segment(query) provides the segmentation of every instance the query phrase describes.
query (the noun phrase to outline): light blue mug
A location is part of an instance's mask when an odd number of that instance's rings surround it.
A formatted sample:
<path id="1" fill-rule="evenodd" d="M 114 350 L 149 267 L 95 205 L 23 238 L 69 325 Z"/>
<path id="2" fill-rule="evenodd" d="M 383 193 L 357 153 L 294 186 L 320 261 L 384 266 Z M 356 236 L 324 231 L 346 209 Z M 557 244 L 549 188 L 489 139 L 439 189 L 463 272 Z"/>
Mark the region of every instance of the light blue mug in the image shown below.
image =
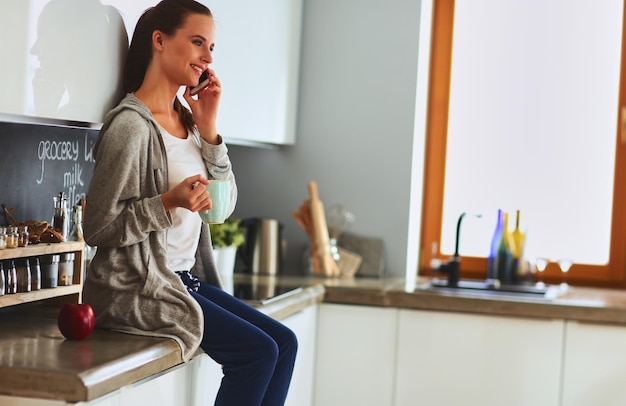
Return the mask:
<path id="1" fill-rule="evenodd" d="M 212 201 L 212 209 L 198 212 L 203 222 L 210 224 L 219 224 L 224 222 L 228 216 L 230 205 L 230 180 L 210 180 L 206 188 Z"/>

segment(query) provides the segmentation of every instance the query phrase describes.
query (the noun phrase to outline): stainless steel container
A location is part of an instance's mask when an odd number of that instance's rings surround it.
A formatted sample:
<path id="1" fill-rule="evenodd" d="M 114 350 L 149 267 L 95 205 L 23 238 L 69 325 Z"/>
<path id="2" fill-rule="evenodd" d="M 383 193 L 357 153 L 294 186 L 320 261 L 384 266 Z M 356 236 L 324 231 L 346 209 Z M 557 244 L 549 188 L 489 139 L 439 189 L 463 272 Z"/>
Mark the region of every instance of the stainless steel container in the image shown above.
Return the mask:
<path id="1" fill-rule="evenodd" d="M 28 258 L 20 258 L 15 261 L 16 272 L 17 278 L 17 293 L 30 292 L 31 290 L 31 283 L 30 264 Z"/>
<path id="2" fill-rule="evenodd" d="M 56 254 L 57 255 L 48 255 L 40 257 L 40 263 L 42 278 L 42 288 L 56 288 L 58 285 L 58 279 L 59 267 L 60 255 Z"/>
<path id="3" fill-rule="evenodd" d="M 239 249 L 240 257 L 243 261 L 246 272 L 254 274 L 273 275 L 280 274 L 282 270 L 282 265 L 284 257 L 284 243 L 282 239 L 282 224 L 277 220 L 273 219 L 255 218 L 243 220 L 241 224 L 246 228 L 246 238 L 244 243 Z"/>

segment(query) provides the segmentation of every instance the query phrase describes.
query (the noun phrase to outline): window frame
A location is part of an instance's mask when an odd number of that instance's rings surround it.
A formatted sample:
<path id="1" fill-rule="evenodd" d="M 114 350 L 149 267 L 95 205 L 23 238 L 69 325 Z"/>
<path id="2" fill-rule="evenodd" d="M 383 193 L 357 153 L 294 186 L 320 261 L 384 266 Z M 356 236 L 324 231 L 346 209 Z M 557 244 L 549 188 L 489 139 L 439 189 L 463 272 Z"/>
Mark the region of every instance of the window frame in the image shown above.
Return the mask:
<path id="1" fill-rule="evenodd" d="M 442 254 L 439 247 L 436 253 L 431 252 L 434 241 L 440 247 L 442 225 L 447 142 L 454 21 L 455 0 L 433 0 L 433 7 L 430 66 L 424 173 L 424 185 L 419 274 L 427 276 L 438 275 L 430 268 L 434 258 L 445 262 L 451 256 Z M 616 148 L 609 260 L 606 265 L 573 264 L 568 273 L 567 282 L 573 285 L 626 288 L 626 210 L 619 210 L 620 206 L 626 208 L 626 0 L 624 0 L 618 105 L 616 109 L 617 131 L 615 139 Z M 462 256 L 460 264 L 462 278 L 482 279 L 486 278 L 487 258 Z M 551 261 L 544 272 L 543 279 L 546 283 L 560 283 L 563 277 L 557 264 Z"/>

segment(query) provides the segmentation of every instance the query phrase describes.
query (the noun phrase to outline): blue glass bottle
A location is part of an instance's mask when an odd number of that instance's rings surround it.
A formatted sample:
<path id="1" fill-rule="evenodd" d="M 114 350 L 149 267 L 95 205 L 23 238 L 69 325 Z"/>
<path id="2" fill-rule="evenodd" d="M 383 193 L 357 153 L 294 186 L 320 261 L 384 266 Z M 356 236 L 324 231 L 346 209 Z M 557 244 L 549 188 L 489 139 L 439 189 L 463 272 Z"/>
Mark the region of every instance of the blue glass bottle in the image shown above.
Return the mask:
<path id="1" fill-rule="evenodd" d="M 499 278 L 498 271 L 498 264 L 497 259 L 498 253 L 498 249 L 502 239 L 504 228 L 504 214 L 502 210 L 498 208 L 497 220 L 495 229 L 492 238 L 490 247 L 490 251 L 488 261 L 487 280 L 493 282 Z"/>

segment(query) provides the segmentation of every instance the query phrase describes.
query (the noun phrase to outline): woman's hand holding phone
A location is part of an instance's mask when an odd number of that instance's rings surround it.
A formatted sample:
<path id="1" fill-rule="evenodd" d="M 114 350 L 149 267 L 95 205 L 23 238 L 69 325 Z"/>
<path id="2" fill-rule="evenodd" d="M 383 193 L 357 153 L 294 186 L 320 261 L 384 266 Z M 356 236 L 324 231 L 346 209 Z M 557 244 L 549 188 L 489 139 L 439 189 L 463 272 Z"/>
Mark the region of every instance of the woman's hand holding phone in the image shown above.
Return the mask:
<path id="1" fill-rule="evenodd" d="M 212 69 L 208 69 L 206 74 L 201 76 L 199 85 L 192 88 L 187 88 L 184 94 L 184 97 L 191 109 L 196 124 L 200 132 L 201 137 L 211 144 L 219 144 L 219 138 L 217 134 L 216 123 L 218 107 L 221 94 L 221 83 Z"/>
<path id="2" fill-rule="evenodd" d="M 193 96 L 197 95 L 198 93 L 208 87 L 211 82 L 209 73 L 208 71 L 204 71 L 201 76 L 199 80 L 199 84 L 194 87 L 190 88 L 190 95 Z"/>

